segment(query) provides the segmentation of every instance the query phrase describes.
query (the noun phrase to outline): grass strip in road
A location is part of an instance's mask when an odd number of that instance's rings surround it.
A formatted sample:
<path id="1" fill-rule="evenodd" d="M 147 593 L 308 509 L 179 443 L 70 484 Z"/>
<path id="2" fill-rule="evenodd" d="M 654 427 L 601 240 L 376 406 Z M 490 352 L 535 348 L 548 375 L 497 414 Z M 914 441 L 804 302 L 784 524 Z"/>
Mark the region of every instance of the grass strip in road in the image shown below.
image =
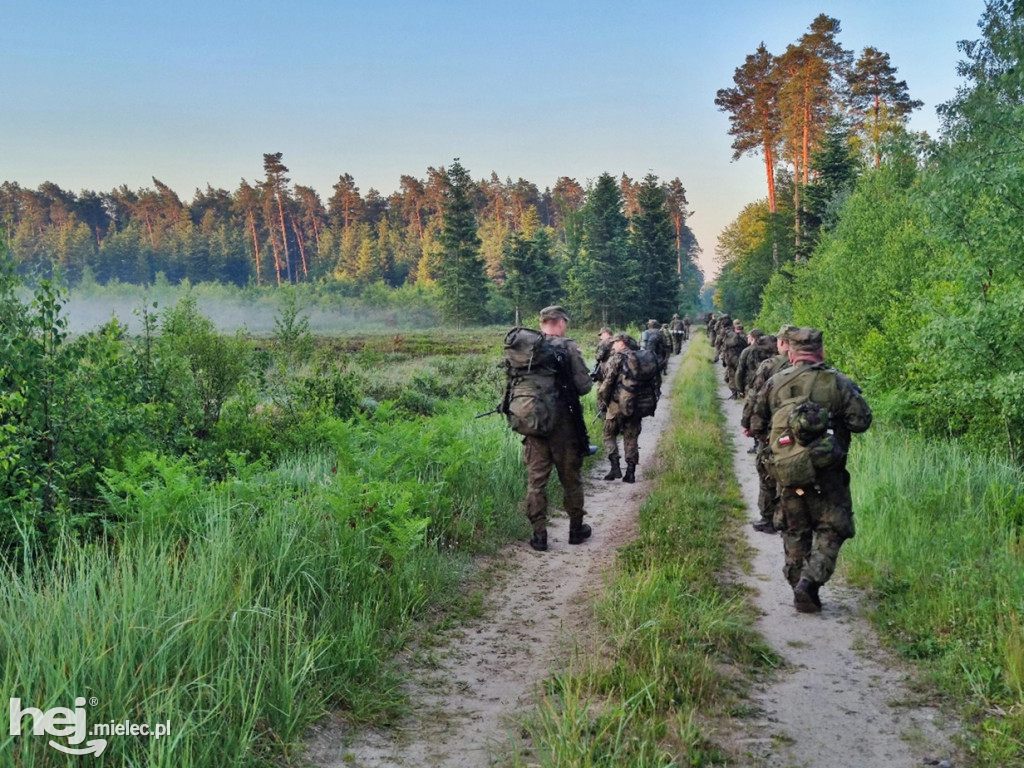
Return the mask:
<path id="1" fill-rule="evenodd" d="M 672 390 L 671 401 L 660 405 L 672 408 L 671 421 L 660 441 L 655 462 L 657 478 L 641 509 L 637 539 L 623 549 L 596 607 L 599 637 L 593 646 L 579 650 L 569 670 L 550 679 L 536 711 L 528 715 L 522 728 L 531 743 L 512 758 L 515 766 L 629 766 L 710 765 L 723 761 L 703 716 L 727 713 L 736 708 L 746 676 L 734 674 L 777 664 L 777 658 L 752 628 L 753 616 L 740 588 L 722 583 L 721 576 L 737 557 L 733 539 L 743 500 L 732 470 L 732 452 L 717 394 L 717 383 L 706 338 L 698 334 L 689 344 Z"/>

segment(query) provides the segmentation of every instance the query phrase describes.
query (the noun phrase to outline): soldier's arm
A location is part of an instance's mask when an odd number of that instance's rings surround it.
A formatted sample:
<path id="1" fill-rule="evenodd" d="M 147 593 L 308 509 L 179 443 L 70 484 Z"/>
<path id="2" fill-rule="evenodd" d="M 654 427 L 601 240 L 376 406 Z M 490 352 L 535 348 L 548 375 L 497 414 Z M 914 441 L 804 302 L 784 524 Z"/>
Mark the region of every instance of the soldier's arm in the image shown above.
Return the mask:
<path id="1" fill-rule="evenodd" d="M 570 364 L 572 380 L 577 392 L 581 395 L 587 394 L 593 386 L 593 382 L 581 352 L 578 347 L 574 342 L 567 340 L 565 345 Z"/>
<path id="2" fill-rule="evenodd" d="M 863 433 L 870 427 L 873 417 L 872 411 L 863 396 L 860 389 L 854 382 L 844 375 L 840 373 L 838 383 L 842 398 L 843 416 L 844 426 L 852 433 Z"/>
<path id="3" fill-rule="evenodd" d="M 752 400 L 751 411 L 749 421 L 749 432 L 756 437 L 767 438 L 770 430 L 771 420 L 770 400 L 772 389 L 772 384 L 770 379 L 766 384 L 757 391 Z"/>

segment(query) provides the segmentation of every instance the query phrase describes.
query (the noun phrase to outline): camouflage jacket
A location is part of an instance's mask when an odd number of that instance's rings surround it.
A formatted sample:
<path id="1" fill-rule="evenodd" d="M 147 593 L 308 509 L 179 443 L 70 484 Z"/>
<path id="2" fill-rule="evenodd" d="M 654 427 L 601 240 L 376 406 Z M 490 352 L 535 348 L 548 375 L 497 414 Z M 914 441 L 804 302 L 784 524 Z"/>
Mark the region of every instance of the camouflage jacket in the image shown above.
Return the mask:
<path id="1" fill-rule="evenodd" d="M 752 408 L 749 430 L 755 436 L 766 440 L 771 429 L 772 414 L 778 408 L 788 383 L 797 377 L 816 372 L 827 372 L 835 375 L 835 386 L 827 389 L 833 393 L 826 402 L 815 397 L 811 398 L 828 409 L 831 428 L 844 452 L 849 449 L 852 433 L 866 432 L 872 421 L 872 413 L 858 386 L 845 375 L 823 363 L 801 362 L 772 376 L 756 395 Z"/>
<path id="2" fill-rule="evenodd" d="M 749 386 L 753 384 L 756 371 L 762 362 L 774 356 L 777 348 L 775 342 L 762 337 L 753 344 L 748 346 L 740 353 L 735 380 L 737 390 L 742 393 L 746 392 Z"/>
<path id="3" fill-rule="evenodd" d="M 760 363 L 747 387 L 741 420 L 741 426 L 745 429 L 749 429 L 753 406 L 756 396 L 764 387 L 768 380 L 779 372 L 791 366 L 787 354 L 776 354 Z"/>

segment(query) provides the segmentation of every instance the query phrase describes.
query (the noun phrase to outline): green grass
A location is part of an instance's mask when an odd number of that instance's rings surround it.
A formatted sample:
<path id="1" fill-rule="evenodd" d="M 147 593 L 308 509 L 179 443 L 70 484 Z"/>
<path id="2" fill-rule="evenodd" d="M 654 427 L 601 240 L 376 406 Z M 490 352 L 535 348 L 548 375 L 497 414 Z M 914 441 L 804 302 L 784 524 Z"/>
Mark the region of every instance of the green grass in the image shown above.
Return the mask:
<path id="1" fill-rule="evenodd" d="M 523 535 L 527 524 L 517 507 L 524 485 L 518 445 L 500 420 L 473 420 L 479 402 L 453 402 L 430 419 L 403 419 L 383 405 L 376 417 L 323 423 L 324 443 L 316 450 L 287 456 L 272 467 L 239 465 L 235 475 L 213 485 L 188 462 L 149 455 L 112 476 L 109 502 L 124 522 L 101 543 L 83 544 L 66 539 L 51 555 L 6 569 L 0 584 L 0 690 L 21 698 L 23 707 L 73 707 L 77 695 L 99 700 L 87 712 L 88 724 L 125 720 L 172 724 L 168 738 L 112 737 L 102 759 L 109 765 L 186 766 L 241 766 L 289 763 L 301 750 L 301 733 L 327 711 L 342 710 L 352 720 L 385 723 L 405 711 L 394 657 L 413 631 L 422 631 L 436 616 L 474 606 L 467 590 L 471 554 Z M 34 734 L 9 735 L 0 736 L 0 766 L 66 766 L 68 758 Z"/>
<path id="2" fill-rule="evenodd" d="M 840 564 L 844 574 L 855 583 L 870 589 L 874 600 L 873 619 L 890 646 L 926 671 L 948 700 L 962 702 L 969 729 L 965 745 L 982 766 L 1024 763 L 1024 518 L 1024 472 L 994 457 L 984 456 L 948 442 L 925 441 L 900 432 L 874 427 L 856 447 L 851 457 L 857 536 L 846 545 Z"/>
<path id="3" fill-rule="evenodd" d="M 778 660 L 751 629 L 753 617 L 741 593 L 721 584 L 719 576 L 732 556 L 729 543 L 742 502 L 731 468 L 731 450 L 717 398 L 717 384 L 703 336 L 697 336 L 685 355 L 672 392 L 672 423 L 660 440 L 657 456 L 658 480 L 641 510 L 638 538 L 624 549 L 597 607 L 603 637 L 599 648 L 581 649 L 570 670 L 553 678 L 536 709 L 523 723 L 531 745 L 512 757 L 514 766 L 628 766 L 713 765 L 724 758 L 701 729 L 702 716 L 729 711 L 742 693 L 725 670 L 733 666 L 748 670 L 773 666 Z"/>

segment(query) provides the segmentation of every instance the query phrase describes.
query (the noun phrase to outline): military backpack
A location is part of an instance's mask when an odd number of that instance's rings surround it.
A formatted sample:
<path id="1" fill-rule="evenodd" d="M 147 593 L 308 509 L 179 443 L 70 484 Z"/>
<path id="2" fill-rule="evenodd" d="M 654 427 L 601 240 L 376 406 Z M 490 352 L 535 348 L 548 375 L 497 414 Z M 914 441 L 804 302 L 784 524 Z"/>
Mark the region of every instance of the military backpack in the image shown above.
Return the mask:
<path id="1" fill-rule="evenodd" d="M 640 350 L 628 350 L 620 354 L 623 358 L 618 377 L 618 383 L 615 397 L 619 407 L 619 412 L 628 417 L 634 415 L 645 417 L 654 415 L 660 394 L 660 361 L 652 350 L 642 349 Z"/>
<path id="2" fill-rule="evenodd" d="M 847 455 L 830 428 L 830 414 L 827 406 L 823 404 L 836 402 L 838 395 L 835 370 L 829 369 L 787 369 L 773 381 L 773 408 L 769 443 L 771 456 L 768 468 L 775 480 L 782 486 L 799 488 L 813 486 L 816 482 L 820 471 L 841 465 Z"/>
<path id="3" fill-rule="evenodd" d="M 505 335 L 503 353 L 506 376 L 505 396 L 500 409 L 506 416 L 511 429 L 522 435 L 546 437 L 553 431 L 557 406 L 557 389 L 555 380 L 559 365 L 557 349 L 539 331 L 522 327 L 514 327 Z"/>

